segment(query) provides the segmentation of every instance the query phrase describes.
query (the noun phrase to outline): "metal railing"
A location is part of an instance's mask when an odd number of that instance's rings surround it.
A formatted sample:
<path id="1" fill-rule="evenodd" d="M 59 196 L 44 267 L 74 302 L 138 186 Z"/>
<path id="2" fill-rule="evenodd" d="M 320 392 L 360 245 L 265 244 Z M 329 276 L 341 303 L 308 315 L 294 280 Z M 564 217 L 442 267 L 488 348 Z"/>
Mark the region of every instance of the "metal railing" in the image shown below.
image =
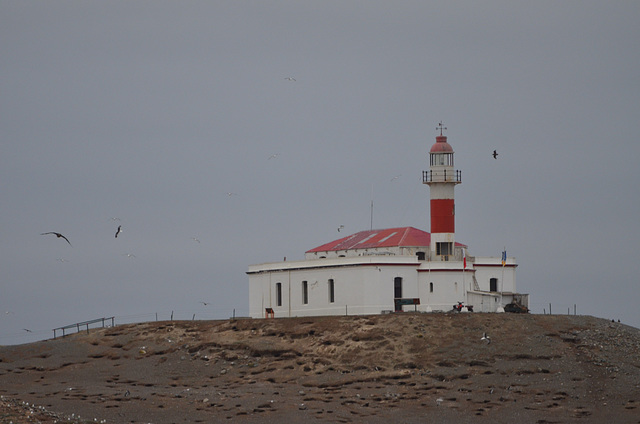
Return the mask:
<path id="1" fill-rule="evenodd" d="M 446 169 L 444 170 L 435 172 L 432 170 L 427 171 L 423 171 L 423 183 L 427 184 L 435 182 L 446 182 L 461 183 L 461 170 L 449 171 L 448 173 Z"/>
<path id="2" fill-rule="evenodd" d="M 65 335 L 65 330 L 76 328 L 79 333 L 81 327 L 86 327 L 87 334 L 89 331 L 89 325 L 101 322 L 103 329 L 105 326 L 105 322 L 111 320 L 111 326 L 115 326 L 114 325 L 115 316 L 114 318 L 113 316 L 108 318 L 100 318 L 68 325 L 66 326 L 55 328 L 52 330 L 54 333 L 54 340 L 57 336 L 57 331 L 62 330 L 62 337 L 66 336 Z"/>

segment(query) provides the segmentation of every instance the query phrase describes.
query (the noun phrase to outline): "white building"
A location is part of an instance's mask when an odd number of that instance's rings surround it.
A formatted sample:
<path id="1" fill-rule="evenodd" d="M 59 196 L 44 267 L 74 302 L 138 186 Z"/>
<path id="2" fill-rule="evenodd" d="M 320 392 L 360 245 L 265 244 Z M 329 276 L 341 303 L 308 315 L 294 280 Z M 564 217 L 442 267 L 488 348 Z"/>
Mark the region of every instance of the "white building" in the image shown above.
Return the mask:
<path id="1" fill-rule="evenodd" d="M 528 295 L 516 293 L 516 263 L 514 257 L 487 257 L 471 256 L 466 245 L 455 242 L 455 212 L 454 187 L 461 182 L 461 172 L 453 169 L 453 150 L 441 131 L 430 151 L 430 169 L 423 172 L 423 182 L 430 186 L 431 233 L 409 227 L 362 231 L 306 251 L 304 260 L 261 264 L 248 266 L 250 317 L 257 318 L 271 316 L 279 317 L 376 314 L 392 311 L 447 311 L 460 302 L 473 307 L 473 311 L 488 312 L 503 311 L 503 306 L 512 302 L 528 307 Z"/>

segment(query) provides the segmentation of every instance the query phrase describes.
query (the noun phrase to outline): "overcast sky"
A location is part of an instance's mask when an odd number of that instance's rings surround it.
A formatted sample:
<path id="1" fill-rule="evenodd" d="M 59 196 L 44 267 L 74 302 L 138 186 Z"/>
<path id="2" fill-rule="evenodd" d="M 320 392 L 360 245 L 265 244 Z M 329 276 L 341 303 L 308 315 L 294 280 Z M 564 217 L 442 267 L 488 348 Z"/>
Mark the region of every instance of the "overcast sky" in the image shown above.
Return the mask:
<path id="1" fill-rule="evenodd" d="M 303 259 L 305 251 L 348 234 L 369 229 L 374 199 L 373 228 L 411 226 L 429 231 L 429 190 L 420 180 L 441 120 L 464 182 L 456 187 L 456 240 L 469 246 L 470 255 L 499 256 L 504 247 L 518 261 L 517 288 L 530 296 L 532 312 L 577 313 L 618 320 L 640 328 L 638 241 L 640 237 L 640 3 L 635 1 L 437 1 L 0 1 L 0 344 L 24 343 L 53 336 L 52 328 L 113 315 L 118 323 L 163 319 L 215 319 L 248 315 L 248 264 Z M 72 246 L 52 235 L 40 235 L 51 230 L 66 235 Z"/>

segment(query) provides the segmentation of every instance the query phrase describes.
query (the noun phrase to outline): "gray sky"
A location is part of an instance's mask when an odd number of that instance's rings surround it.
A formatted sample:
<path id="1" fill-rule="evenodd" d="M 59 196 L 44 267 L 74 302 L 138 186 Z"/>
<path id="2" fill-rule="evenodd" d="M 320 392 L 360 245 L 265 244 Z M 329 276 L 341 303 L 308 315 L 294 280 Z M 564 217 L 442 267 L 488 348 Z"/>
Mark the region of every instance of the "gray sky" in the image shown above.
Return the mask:
<path id="1" fill-rule="evenodd" d="M 420 180 L 442 119 L 464 181 L 456 189 L 456 237 L 475 255 L 499 255 L 504 247 L 518 262 L 518 291 L 529 293 L 534 313 L 570 311 L 618 320 L 640 327 L 637 242 L 640 237 L 640 146 L 640 2 L 628 1 L 523 2 L 325 1 L 219 1 L 215 2 L 109 1 L 0 1 L 0 344 L 24 343 L 52 336 L 52 328 L 105 316 L 124 322 L 160 319 L 222 318 L 248 314 L 248 264 L 302 258 L 305 250 L 370 227 L 370 201 L 374 198 L 374 228 L 412 226 L 429 231 L 429 190 Z M 66 235 L 73 246 L 51 235 L 39 235 L 52 230 Z M 118 224 L 124 231 L 114 238 Z M 498 161 L 489 155 L 497 148 Z"/>

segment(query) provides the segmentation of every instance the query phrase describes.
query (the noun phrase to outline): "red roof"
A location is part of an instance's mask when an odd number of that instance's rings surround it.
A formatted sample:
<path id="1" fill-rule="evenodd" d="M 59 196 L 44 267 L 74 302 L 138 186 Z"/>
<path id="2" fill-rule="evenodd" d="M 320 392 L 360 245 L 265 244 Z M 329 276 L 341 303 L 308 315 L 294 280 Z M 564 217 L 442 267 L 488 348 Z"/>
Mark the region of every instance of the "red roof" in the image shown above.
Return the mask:
<path id="1" fill-rule="evenodd" d="M 449 152 L 453 153 L 453 149 L 449 143 L 447 141 L 447 137 L 445 136 L 437 136 L 436 139 L 436 143 L 431 147 L 430 152 L 431 153 L 445 152 Z"/>
<path id="2" fill-rule="evenodd" d="M 387 229 L 363 231 L 354 234 L 317 247 L 306 252 L 307 253 L 356 249 L 361 249 L 387 247 L 421 247 L 430 245 L 430 233 L 411 227 L 400 227 Z"/>

